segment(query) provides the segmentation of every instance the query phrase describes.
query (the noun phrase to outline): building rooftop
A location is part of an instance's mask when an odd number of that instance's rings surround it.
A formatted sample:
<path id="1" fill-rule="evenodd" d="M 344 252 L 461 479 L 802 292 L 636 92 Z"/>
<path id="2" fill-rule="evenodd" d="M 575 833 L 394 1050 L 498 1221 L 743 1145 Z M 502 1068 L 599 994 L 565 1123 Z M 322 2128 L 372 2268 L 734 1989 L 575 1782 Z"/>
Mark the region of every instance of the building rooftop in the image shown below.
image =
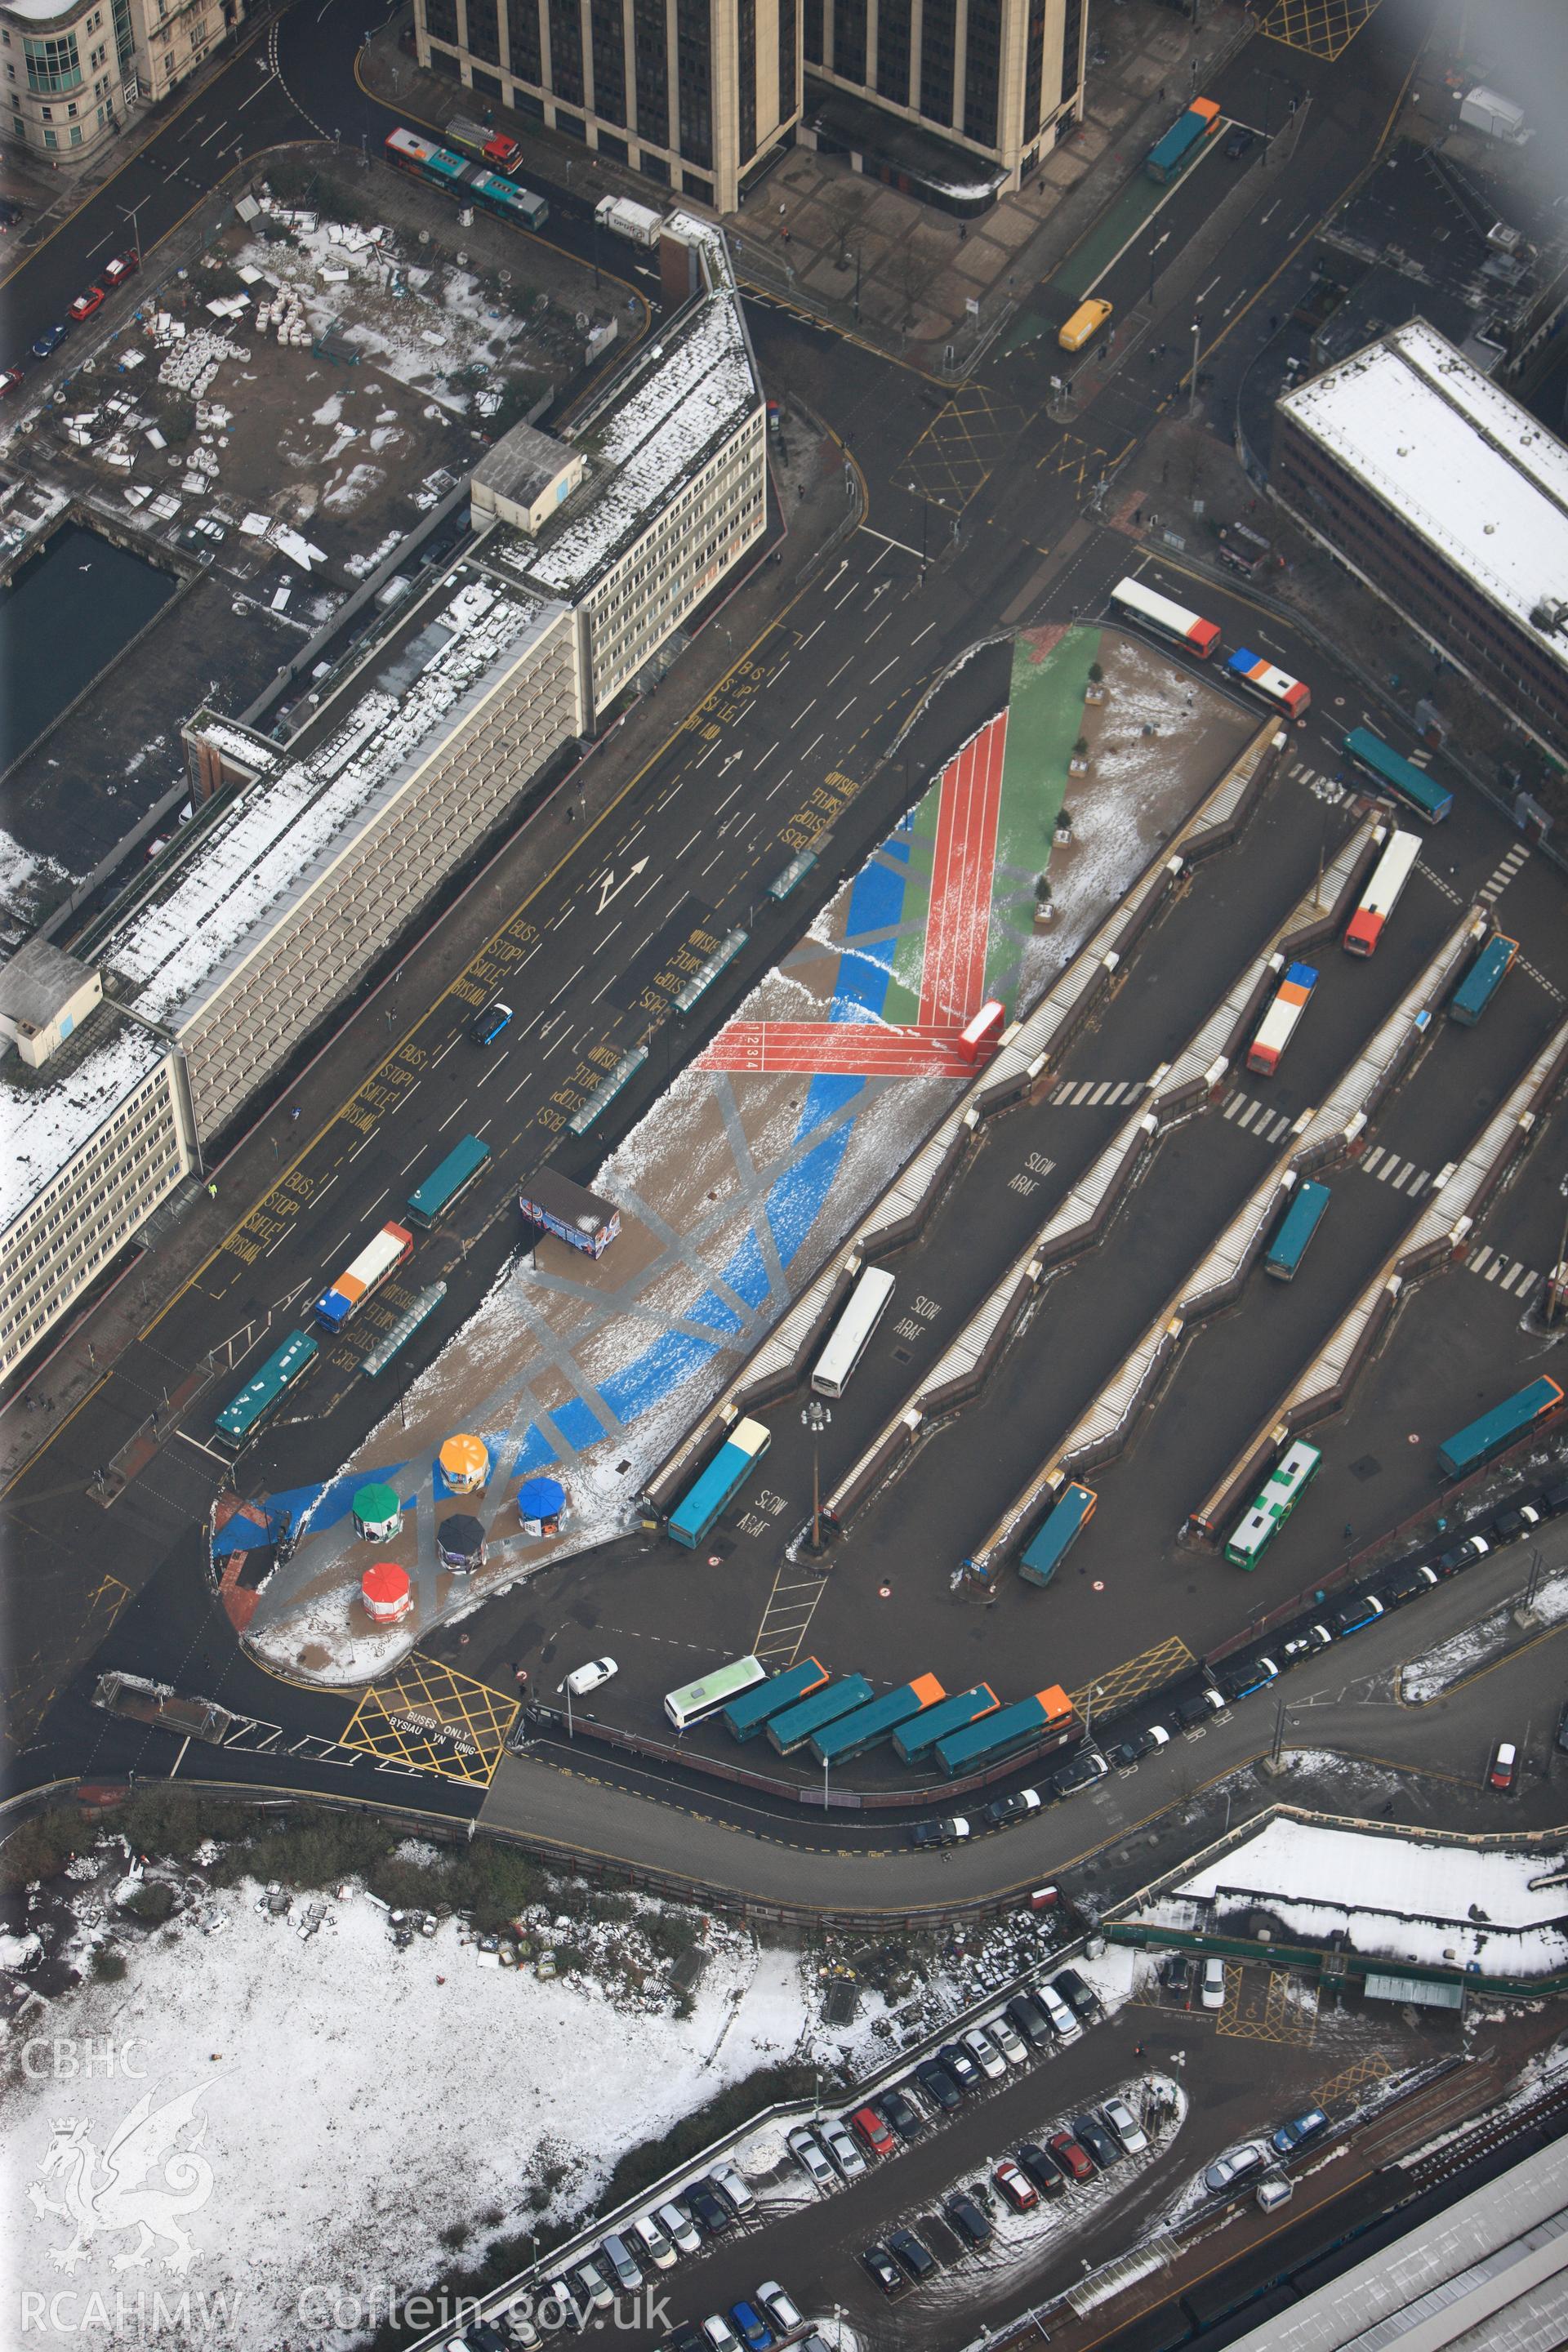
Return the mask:
<path id="1" fill-rule="evenodd" d="M 0 1123 L 5 1130 L 5 1150 L 0 1157 L 0 1232 L 15 1223 L 104 1122 L 164 1058 L 169 1047 L 156 1034 L 104 1003 L 43 1068 L 34 1071 L 11 1052 L 0 1065 Z"/>
<path id="2" fill-rule="evenodd" d="M 1555 660 L 1568 668 L 1568 635 L 1539 627 L 1533 616 L 1542 605 L 1568 607 L 1568 449 L 1527 411 L 1470 364 L 1432 327 L 1419 319 L 1392 331 L 1280 400 L 1278 409 L 1391 506 L 1413 530 L 1464 572 Z"/>
<path id="3" fill-rule="evenodd" d="M 36 1031 L 47 1028 L 58 1011 L 90 980 L 93 968 L 40 938 L 27 941 L 0 970 L 0 1020 Z"/>
<path id="4" fill-rule="evenodd" d="M 518 505 L 530 506 L 550 487 L 575 455 L 571 446 L 525 422 L 512 425 L 473 471 L 471 481 Z"/>

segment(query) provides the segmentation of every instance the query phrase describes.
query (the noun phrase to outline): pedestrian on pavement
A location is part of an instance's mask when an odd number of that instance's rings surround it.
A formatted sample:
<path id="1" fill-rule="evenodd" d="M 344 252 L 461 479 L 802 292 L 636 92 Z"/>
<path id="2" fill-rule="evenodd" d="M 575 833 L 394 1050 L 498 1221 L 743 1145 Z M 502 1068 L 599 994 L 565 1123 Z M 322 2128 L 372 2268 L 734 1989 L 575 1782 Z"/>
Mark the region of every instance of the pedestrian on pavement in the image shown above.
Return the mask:
<path id="1" fill-rule="evenodd" d="M 217 1189 L 215 1181 L 208 1181 L 205 1188 L 210 1197 L 216 1202 L 217 1195 Z"/>
<path id="2" fill-rule="evenodd" d="M 1343 1540 L 1348 1543 L 1352 1538 L 1353 1529 L 1352 1524 L 1346 1523 L 1343 1529 Z"/>
<path id="3" fill-rule="evenodd" d="M 290 1123 L 298 1121 L 301 1116 L 301 1108 L 297 1105 L 291 1108 L 289 1114 Z"/>

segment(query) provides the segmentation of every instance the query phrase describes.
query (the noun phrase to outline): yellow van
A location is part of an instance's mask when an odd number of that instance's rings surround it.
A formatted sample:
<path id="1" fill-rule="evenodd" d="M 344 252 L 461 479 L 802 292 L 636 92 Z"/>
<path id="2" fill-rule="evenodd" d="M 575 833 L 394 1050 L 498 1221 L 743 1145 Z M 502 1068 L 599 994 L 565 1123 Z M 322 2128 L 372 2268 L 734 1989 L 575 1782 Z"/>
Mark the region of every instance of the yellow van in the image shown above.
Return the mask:
<path id="1" fill-rule="evenodd" d="M 1113 306 L 1109 300 L 1089 299 L 1082 303 L 1059 331 L 1058 341 L 1061 348 L 1069 352 L 1079 351 L 1086 345 L 1110 317 Z"/>

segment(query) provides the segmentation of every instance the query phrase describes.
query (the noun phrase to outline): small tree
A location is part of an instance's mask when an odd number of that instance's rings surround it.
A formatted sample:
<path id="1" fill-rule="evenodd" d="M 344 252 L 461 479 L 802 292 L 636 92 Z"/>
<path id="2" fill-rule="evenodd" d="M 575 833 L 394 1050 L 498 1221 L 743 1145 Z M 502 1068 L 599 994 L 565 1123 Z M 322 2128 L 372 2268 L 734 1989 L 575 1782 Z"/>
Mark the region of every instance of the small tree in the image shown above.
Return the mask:
<path id="1" fill-rule="evenodd" d="M 1047 875 L 1043 872 L 1037 876 L 1034 887 L 1035 899 L 1037 906 L 1044 907 L 1050 903 L 1053 896 L 1052 886 Z"/>
<path id="2" fill-rule="evenodd" d="M 1102 665 L 1096 659 L 1089 666 L 1088 677 L 1090 684 L 1098 685 L 1102 682 L 1104 675 Z"/>
<path id="3" fill-rule="evenodd" d="M 1065 804 L 1058 813 L 1056 820 L 1055 832 L 1059 836 L 1068 836 L 1071 833 L 1073 823 L 1072 812 Z"/>

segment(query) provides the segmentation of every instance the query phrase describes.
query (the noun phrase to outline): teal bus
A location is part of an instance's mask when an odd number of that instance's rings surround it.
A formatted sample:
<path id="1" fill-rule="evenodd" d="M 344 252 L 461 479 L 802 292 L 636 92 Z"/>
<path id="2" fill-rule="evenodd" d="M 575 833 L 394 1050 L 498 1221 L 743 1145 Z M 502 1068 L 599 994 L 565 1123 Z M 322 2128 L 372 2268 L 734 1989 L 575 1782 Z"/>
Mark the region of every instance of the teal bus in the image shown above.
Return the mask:
<path id="1" fill-rule="evenodd" d="M 1447 1477 L 1460 1477 L 1476 1469 L 1557 1409 L 1563 1398 L 1563 1389 L 1552 1379 L 1542 1376 L 1449 1437 L 1436 1451 L 1440 1472 Z"/>
<path id="2" fill-rule="evenodd" d="M 853 1674 L 821 1687 L 806 1698 L 771 1718 L 765 1729 L 770 1745 L 781 1755 L 787 1755 L 814 1737 L 822 1727 L 869 1702 L 874 1695 L 870 1682 L 862 1675 Z"/>
<path id="3" fill-rule="evenodd" d="M 677 1542 L 694 1549 L 706 1537 L 719 1517 L 737 1495 L 771 1444 L 771 1433 L 766 1426 L 748 1417 L 736 1422 L 719 1453 L 689 1487 L 668 1522 L 668 1532 Z"/>
<path id="4" fill-rule="evenodd" d="M 1498 932 L 1482 948 L 1447 1004 L 1448 1016 L 1464 1025 L 1474 1025 L 1480 1018 L 1518 954 L 1518 941 Z"/>
<path id="5" fill-rule="evenodd" d="M 1432 822 L 1446 820 L 1453 805 L 1453 793 L 1435 783 L 1427 773 L 1400 755 L 1368 729 L 1357 727 L 1343 740 L 1344 755 L 1377 782 Z"/>
<path id="6" fill-rule="evenodd" d="M 826 1669 L 816 1658 L 808 1658 L 740 1692 L 722 1710 L 722 1722 L 736 1739 L 743 1742 L 762 1733 L 773 1717 L 826 1685 L 829 1678 Z"/>
<path id="7" fill-rule="evenodd" d="M 929 1672 L 818 1728 L 809 1743 L 818 1762 L 836 1766 L 852 1759 L 890 1737 L 899 1727 L 940 1703 L 948 1695 L 940 1680 Z"/>
<path id="8" fill-rule="evenodd" d="M 997 1695 L 990 1685 L 984 1683 L 928 1707 L 901 1725 L 893 1734 L 892 1747 L 901 1762 L 913 1763 L 927 1758 L 942 1738 L 996 1711 L 1001 1704 Z"/>
<path id="9" fill-rule="evenodd" d="M 1039 1587 L 1051 1581 L 1062 1559 L 1093 1516 L 1098 1500 L 1094 1491 L 1077 1482 L 1067 1485 L 1047 1517 L 1018 1560 L 1020 1578 Z"/>
<path id="10" fill-rule="evenodd" d="M 1308 1247 L 1329 1204 L 1331 1194 L 1329 1187 L 1308 1179 L 1299 1185 L 1264 1257 L 1264 1272 L 1275 1278 L 1287 1281 L 1293 1279 Z"/>
<path id="11" fill-rule="evenodd" d="M 987 1715 L 938 1740 L 934 1752 L 946 1777 L 954 1778 L 973 1769 L 984 1769 L 1025 1748 L 1039 1747 L 1048 1740 L 1058 1747 L 1079 1722 L 1069 1696 L 1060 1685 L 1052 1685 Z"/>
<path id="12" fill-rule="evenodd" d="M 307 1370 L 319 1353 L 318 1340 L 305 1332 L 292 1331 L 216 1419 L 213 1436 L 222 1450 L 237 1455 L 277 1408 L 286 1391 Z"/>
<path id="13" fill-rule="evenodd" d="M 1225 1549 L 1226 1559 L 1250 1571 L 1288 1520 L 1300 1496 L 1321 1464 L 1321 1451 L 1304 1441 L 1296 1441 L 1285 1453 L 1253 1505 L 1238 1524 Z"/>
<path id="14" fill-rule="evenodd" d="M 489 1147 L 475 1135 L 464 1136 L 407 1198 L 405 1208 L 412 1222 L 426 1229 L 437 1223 L 479 1178 L 491 1158 Z"/>

